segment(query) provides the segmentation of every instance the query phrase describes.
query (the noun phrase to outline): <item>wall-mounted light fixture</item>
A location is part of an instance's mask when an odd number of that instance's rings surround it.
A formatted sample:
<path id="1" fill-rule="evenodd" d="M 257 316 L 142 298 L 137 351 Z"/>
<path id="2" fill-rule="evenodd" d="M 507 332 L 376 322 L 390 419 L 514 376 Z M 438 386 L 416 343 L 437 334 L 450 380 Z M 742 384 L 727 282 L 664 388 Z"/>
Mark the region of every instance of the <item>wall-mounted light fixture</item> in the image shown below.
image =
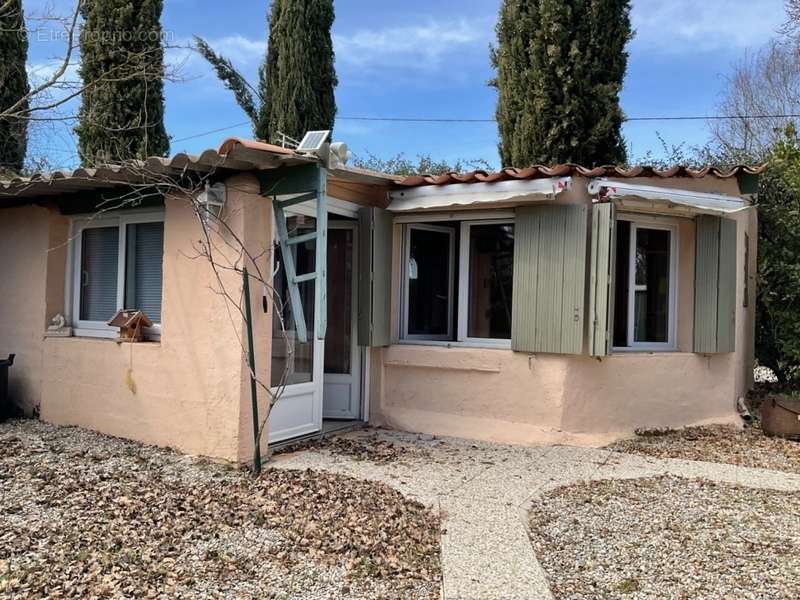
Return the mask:
<path id="1" fill-rule="evenodd" d="M 212 185 L 206 182 L 205 189 L 197 195 L 197 201 L 201 217 L 207 225 L 212 218 L 219 219 L 223 211 L 226 199 L 226 187 L 224 183 L 216 183 Z"/>

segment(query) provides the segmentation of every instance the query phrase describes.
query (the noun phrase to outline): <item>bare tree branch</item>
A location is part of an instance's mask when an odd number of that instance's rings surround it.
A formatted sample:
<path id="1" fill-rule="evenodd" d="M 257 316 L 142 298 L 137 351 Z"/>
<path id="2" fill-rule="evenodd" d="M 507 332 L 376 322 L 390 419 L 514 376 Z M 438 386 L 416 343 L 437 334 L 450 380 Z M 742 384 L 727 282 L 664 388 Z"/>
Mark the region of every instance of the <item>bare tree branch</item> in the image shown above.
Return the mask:
<path id="1" fill-rule="evenodd" d="M 283 394 L 289 379 L 291 360 L 295 350 L 295 340 L 289 335 L 286 325 L 286 304 L 273 284 L 273 273 L 264 271 L 261 264 L 271 258 L 271 244 L 263 248 L 251 248 L 229 222 L 236 213 L 230 210 L 218 216 L 208 211 L 197 199 L 208 183 L 215 181 L 215 170 L 201 175 L 196 173 L 167 173 L 150 167 L 144 161 L 127 161 L 119 169 L 119 181 L 107 181 L 125 188 L 126 192 L 112 194 L 102 201 L 89 219 L 96 219 L 116 210 L 135 207 L 152 198 L 164 198 L 170 202 L 186 202 L 192 209 L 201 232 L 201 239 L 192 244 L 192 253 L 181 252 L 187 259 L 206 261 L 212 271 L 214 283 L 210 290 L 224 300 L 230 323 L 234 330 L 243 360 L 258 389 L 268 400 L 265 414 L 260 416 L 255 447 L 259 448 L 273 408 Z M 240 329 L 242 323 L 247 324 L 243 293 L 241 284 L 246 266 L 252 289 L 265 289 L 268 311 L 272 319 L 272 339 L 282 339 L 288 352 L 282 373 L 270 373 L 270 381 L 266 381 L 250 367 L 247 346 Z M 236 189 L 228 184 L 229 192 Z"/>
<path id="2" fill-rule="evenodd" d="M 66 72 L 72 60 L 76 47 L 76 33 L 78 25 L 78 21 L 83 0 L 77 0 L 71 17 L 69 26 L 67 30 L 67 36 L 66 51 L 60 65 L 56 70 L 51 77 L 41 84 L 32 88 L 28 95 L 22 98 L 16 103 L 0 113 L 0 117 L 6 117 L 13 116 L 20 111 L 20 108 L 25 106 L 26 102 L 36 98 L 59 82 Z M 35 109 L 29 108 L 21 112 L 26 114 Z"/>
<path id="3" fill-rule="evenodd" d="M 763 119 L 763 115 L 787 115 L 800 113 L 800 56 L 794 46 L 781 41 L 774 41 L 759 52 L 747 54 L 734 68 L 733 74 L 728 78 L 718 108 L 718 114 L 732 118 L 710 122 L 713 143 L 717 150 L 731 162 L 755 161 L 763 159 L 774 142 L 782 136 L 785 128 L 793 119 L 780 116 Z M 746 118 L 757 115 L 761 117 L 757 119 Z"/>

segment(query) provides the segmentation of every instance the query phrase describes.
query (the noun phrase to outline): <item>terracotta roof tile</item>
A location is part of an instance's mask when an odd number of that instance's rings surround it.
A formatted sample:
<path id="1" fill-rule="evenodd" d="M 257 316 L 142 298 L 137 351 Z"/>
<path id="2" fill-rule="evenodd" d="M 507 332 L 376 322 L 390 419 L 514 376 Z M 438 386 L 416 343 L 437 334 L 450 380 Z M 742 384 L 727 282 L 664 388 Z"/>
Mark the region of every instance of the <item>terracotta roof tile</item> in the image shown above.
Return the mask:
<path id="1" fill-rule="evenodd" d="M 252 150 L 259 150 L 277 154 L 293 155 L 297 153 L 294 150 L 271 144 L 254 140 L 239 138 L 229 138 L 223 142 L 218 151 L 219 155 L 228 155 L 235 147 L 240 146 Z"/>
<path id="2" fill-rule="evenodd" d="M 520 180 L 569 176 L 627 178 L 643 177 L 664 178 L 678 178 L 682 177 L 701 178 L 709 176 L 724 179 L 735 177 L 741 173 L 756 175 L 764 172 L 766 165 L 753 166 L 741 165 L 725 170 L 710 166 L 699 169 L 693 169 L 682 166 L 676 166 L 666 169 L 658 169 L 654 167 L 643 165 L 626 168 L 615 166 L 605 166 L 589 168 L 573 164 L 559 164 L 551 167 L 536 165 L 523 169 L 507 168 L 494 172 L 480 170 L 464 173 L 452 173 L 440 175 L 421 175 L 408 177 L 396 184 L 403 187 L 438 186 L 459 183 L 474 183 L 485 182 L 489 183 L 512 180 Z"/>

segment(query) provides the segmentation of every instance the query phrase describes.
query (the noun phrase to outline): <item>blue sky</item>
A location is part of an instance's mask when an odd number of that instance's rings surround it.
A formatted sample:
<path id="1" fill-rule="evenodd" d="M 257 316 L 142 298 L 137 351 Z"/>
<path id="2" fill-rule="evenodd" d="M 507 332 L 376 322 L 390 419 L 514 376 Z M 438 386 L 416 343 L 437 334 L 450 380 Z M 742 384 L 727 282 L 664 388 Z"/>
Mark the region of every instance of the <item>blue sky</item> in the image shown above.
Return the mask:
<path id="1" fill-rule="evenodd" d="M 347 142 L 356 155 L 370 153 L 386 157 L 402 152 L 410 156 L 424 153 L 449 160 L 486 158 L 493 166 L 498 166 L 496 126 L 492 123 L 458 124 L 419 124 L 352 121 L 342 117 L 401 117 L 492 118 L 496 93 L 485 84 L 493 76 L 488 49 L 493 40 L 499 0 L 335 0 L 336 20 L 333 30 L 339 80 L 337 91 L 338 118 L 335 129 L 336 140 Z M 782 0 L 633 0 L 633 20 L 637 35 L 629 47 L 629 68 L 621 100 L 627 116 L 712 115 L 725 79 L 733 63 L 773 38 L 784 17 Z M 199 137 L 200 133 L 246 121 L 246 117 L 200 58 L 177 48 L 169 52 L 170 61 L 181 66 L 181 82 L 167 83 L 167 129 L 173 139 L 172 150 L 195 152 L 217 145 L 228 136 L 251 136 L 250 126 L 243 125 Z M 165 0 L 163 26 L 171 41 L 180 47 L 198 33 L 229 58 L 254 82 L 266 45 L 266 0 L 215 2 L 208 0 Z M 661 155 L 658 132 L 671 144 L 701 145 L 709 135 L 703 122 L 627 123 L 624 132 L 635 159 L 649 152 Z M 66 124 L 53 124 L 41 127 L 32 137 L 36 152 L 49 154 L 53 166 L 68 166 L 74 159 L 74 146 Z M 59 50 L 57 44 L 32 40 L 30 62 L 34 73 L 46 73 Z M 26 0 L 28 17 L 40 15 L 46 5 L 58 11 L 69 10 L 70 0 Z"/>

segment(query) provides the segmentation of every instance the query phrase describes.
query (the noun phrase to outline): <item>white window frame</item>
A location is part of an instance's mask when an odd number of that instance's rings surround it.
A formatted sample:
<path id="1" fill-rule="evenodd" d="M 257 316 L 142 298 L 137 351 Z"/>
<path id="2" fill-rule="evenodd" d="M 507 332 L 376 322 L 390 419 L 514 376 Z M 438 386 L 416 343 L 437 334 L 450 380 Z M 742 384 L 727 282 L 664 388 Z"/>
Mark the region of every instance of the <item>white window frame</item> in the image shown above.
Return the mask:
<path id="1" fill-rule="evenodd" d="M 472 225 L 498 224 L 515 224 L 515 210 L 475 210 L 470 212 L 415 214 L 405 214 L 396 216 L 394 222 L 403 226 L 403 241 L 400 292 L 401 306 L 400 343 L 460 347 L 480 347 L 504 349 L 511 349 L 511 339 L 476 338 L 468 336 L 469 267 L 470 230 Z M 455 337 L 450 330 L 448 336 L 408 335 L 408 269 L 410 249 L 410 228 L 456 231 L 454 229 L 427 225 L 438 221 L 445 222 L 459 221 L 460 227 L 458 286 L 458 317 Z M 456 281 L 452 265 L 450 278 L 451 298 Z M 451 307 L 450 322 L 452 328 L 453 318 Z M 455 244 L 454 235 L 451 239 L 451 244 Z"/>
<path id="2" fill-rule="evenodd" d="M 478 225 L 514 225 L 514 219 L 484 219 L 482 220 L 469 220 L 461 222 L 459 277 L 459 292 L 458 333 L 457 340 L 472 345 L 481 345 L 505 348 L 511 348 L 511 338 L 488 338 L 472 337 L 468 336 L 469 318 L 469 294 L 470 270 L 471 227 Z"/>
<path id="3" fill-rule="evenodd" d="M 455 229 L 448 227 L 430 225 L 419 223 L 408 224 L 404 229 L 403 245 L 402 292 L 403 304 L 401 328 L 401 335 L 405 340 L 446 341 L 452 340 L 453 334 L 453 316 L 455 303 L 454 299 L 455 269 Z M 409 320 L 409 301 L 410 287 L 408 283 L 408 273 L 410 258 L 410 238 L 413 230 L 422 231 L 428 231 L 447 234 L 449 238 L 448 285 L 448 318 L 447 333 L 442 335 L 414 334 L 409 334 L 408 330 Z"/>
<path id="4" fill-rule="evenodd" d="M 82 245 L 82 234 L 85 229 L 117 227 L 119 231 L 118 242 L 117 310 L 124 309 L 126 276 L 127 228 L 128 224 L 164 222 L 164 209 L 160 210 L 134 211 L 120 211 L 108 216 L 86 215 L 77 216 L 72 219 L 68 262 L 69 284 L 67 292 L 68 319 L 72 322 L 74 335 L 84 337 L 117 338 L 119 328 L 109 326 L 105 321 L 80 320 Z M 160 339 L 161 331 L 160 321 L 144 331 L 147 339 Z M 163 295 L 163 278 L 162 280 L 162 297 Z"/>
<path id="5" fill-rule="evenodd" d="M 627 214 L 621 214 L 616 218 L 620 221 L 626 221 L 630 223 L 628 283 L 627 338 L 628 345 L 623 347 L 615 346 L 611 349 L 615 352 L 672 351 L 677 350 L 677 318 L 678 270 L 679 232 L 678 221 L 673 218 L 664 218 Z M 668 324 L 668 342 L 635 342 L 634 337 L 635 311 L 635 263 L 636 233 L 638 229 L 666 230 L 670 232 L 670 262 Z"/>

